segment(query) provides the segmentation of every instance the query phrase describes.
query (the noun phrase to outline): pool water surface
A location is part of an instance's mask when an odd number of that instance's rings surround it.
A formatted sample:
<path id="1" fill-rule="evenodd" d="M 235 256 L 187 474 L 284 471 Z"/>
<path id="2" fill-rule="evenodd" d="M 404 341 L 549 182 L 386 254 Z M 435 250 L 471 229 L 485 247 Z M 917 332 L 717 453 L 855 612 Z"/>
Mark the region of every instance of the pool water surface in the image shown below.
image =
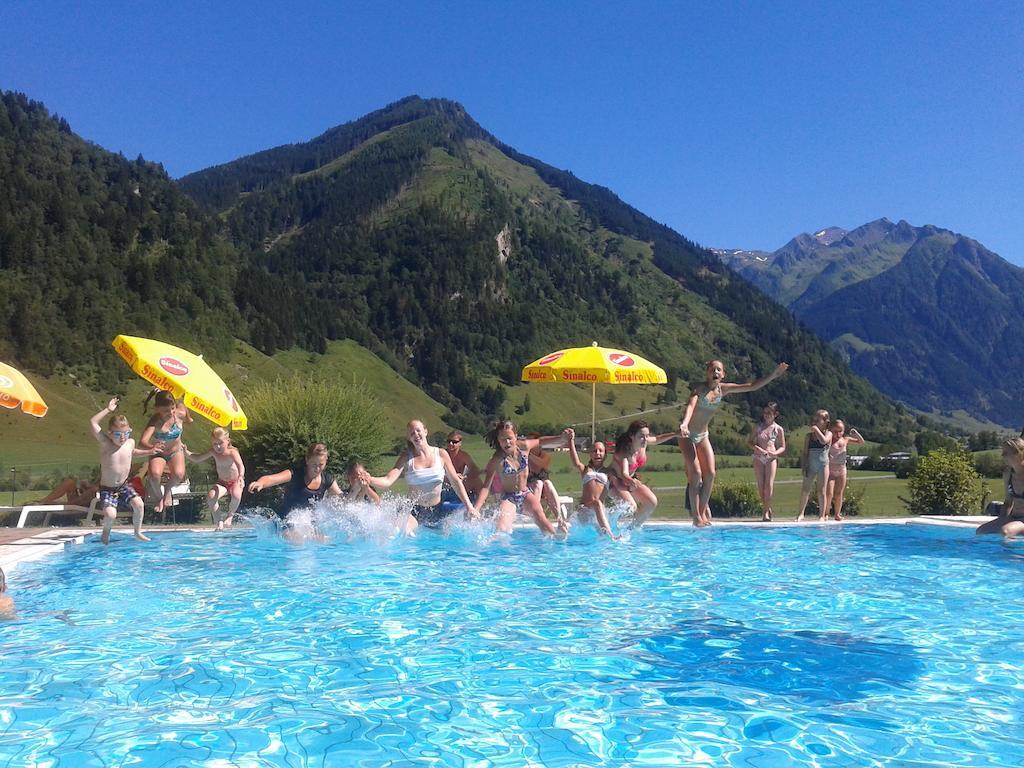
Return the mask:
<path id="1" fill-rule="evenodd" d="M 20 566 L 10 579 L 18 619 L 0 623 L 0 766 L 563 766 L 1024 765 L 1024 602 L 1018 597 L 1024 569 L 1024 545 L 933 526 L 846 525 L 802 528 L 719 527 L 708 530 L 652 527 L 616 543 L 585 532 L 565 542 L 549 541 L 530 529 L 493 542 L 470 530 L 391 541 L 379 535 L 336 536 L 327 544 L 290 545 L 264 531 L 158 534 L 147 546 L 119 536 L 109 548 L 90 542 L 56 556 Z"/>

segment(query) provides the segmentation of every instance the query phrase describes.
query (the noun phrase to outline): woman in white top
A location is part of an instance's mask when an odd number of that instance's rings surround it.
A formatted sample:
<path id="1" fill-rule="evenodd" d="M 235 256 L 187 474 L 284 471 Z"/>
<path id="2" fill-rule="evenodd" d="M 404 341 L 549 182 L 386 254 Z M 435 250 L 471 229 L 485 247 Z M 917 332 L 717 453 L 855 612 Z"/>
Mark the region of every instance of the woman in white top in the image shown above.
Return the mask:
<path id="1" fill-rule="evenodd" d="M 460 475 L 454 468 L 449 453 L 427 443 L 428 430 L 422 421 L 412 419 L 407 426 L 407 447 L 399 456 L 393 468 L 384 477 L 374 477 L 366 474 L 362 479 L 376 488 L 387 489 L 404 473 L 413 505 L 410 517 L 404 529 L 408 533 L 413 532 L 417 526 L 440 527 L 447 515 L 454 510 L 446 509 L 441 502 L 443 481 L 446 477 L 465 507 L 467 516 L 475 516 L 475 509 L 467 494 Z"/>

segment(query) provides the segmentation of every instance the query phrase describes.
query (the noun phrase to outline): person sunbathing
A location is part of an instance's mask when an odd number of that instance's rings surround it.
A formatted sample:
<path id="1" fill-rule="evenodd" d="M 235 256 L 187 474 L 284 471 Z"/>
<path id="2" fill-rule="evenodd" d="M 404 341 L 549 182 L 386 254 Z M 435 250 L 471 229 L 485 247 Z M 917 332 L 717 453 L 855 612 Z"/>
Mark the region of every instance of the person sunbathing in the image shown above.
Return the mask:
<path id="1" fill-rule="evenodd" d="M 75 505 L 88 507 L 99 488 L 99 484 L 91 480 L 83 481 L 74 477 L 68 477 L 63 480 L 46 496 L 30 503 L 34 505 L 57 504 Z"/>

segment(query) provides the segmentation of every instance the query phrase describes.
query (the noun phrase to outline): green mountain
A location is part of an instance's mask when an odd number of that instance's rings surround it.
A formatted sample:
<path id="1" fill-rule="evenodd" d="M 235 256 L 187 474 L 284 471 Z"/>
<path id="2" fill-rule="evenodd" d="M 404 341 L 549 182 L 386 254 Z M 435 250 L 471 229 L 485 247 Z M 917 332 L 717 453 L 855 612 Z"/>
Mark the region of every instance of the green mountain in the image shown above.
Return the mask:
<path id="1" fill-rule="evenodd" d="M 620 201 L 613 193 L 507 147 L 475 123 L 457 103 L 411 97 L 308 141 L 269 150 L 181 178 L 181 188 L 222 217 L 243 262 L 235 294 L 255 346 L 265 350 L 296 344 L 316 349 L 325 339 L 351 337 L 418 382 L 456 413 L 493 411 L 502 396 L 484 382 L 517 382 L 520 366 L 548 351 L 598 340 L 638 352 L 665 365 L 672 383 L 700 378 L 705 360 L 721 356 L 740 379 L 768 371 L 775 360 L 790 360 L 795 372 L 772 390 L 790 414 L 803 415 L 824 404 L 871 421 L 870 428 L 893 432 L 899 419 L 888 402 L 876 409 L 877 395 L 847 370 L 840 358 L 773 301 L 733 276 L 714 255 Z"/>
<path id="2" fill-rule="evenodd" d="M 1024 272 L 970 238 L 933 226 L 918 227 L 881 219 L 859 228 L 830 243 L 819 242 L 811 235 L 800 235 L 777 252 L 757 259 L 727 253 L 722 257 L 742 275 L 784 303 L 849 360 L 852 367 L 885 393 L 924 411 L 950 413 L 961 409 L 976 418 L 1015 427 L 1024 422 L 1021 388 L 1011 373 L 1024 367 L 1024 340 L 1019 332 L 1019 319 L 1024 311 Z"/>
<path id="3" fill-rule="evenodd" d="M 792 424 L 819 406 L 850 415 L 877 439 L 903 440 L 913 425 L 895 406 L 850 372 L 839 355 L 779 305 L 723 267 L 717 257 L 625 204 L 609 191 L 518 152 L 489 135 L 455 102 L 411 97 L 308 141 L 269 150 L 171 182 L 160 166 L 111 154 L 75 136 L 66 123 L 19 94 L 3 94 L 0 122 L 0 309 L 6 329 L 0 356 L 39 372 L 71 372 L 94 391 L 130 376 L 108 347 L 115 333 L 150 334 L 202 350 L 215 363 L 227 363 L 238 339 L 266 355 L 297 348 L 312 356 L 329 351 L 332 341 L 353 341 L 442 404 L 446 423 L 479 429 L 485 416 L 517 404 L 525 420 L 569 420 L 569 416 L 537 406 L 531 411 L 518 375 L 522 365 L 551 350 L 598 341 L 637 352 L 665 366 L 671 383 L 636 399 L 651 404 L 684 395 L 687 382 L 701 377 L 705 360 L 721 356 L 737 380 L 759 375 L 779 360 L 790 361 L 793 373 L 741 406 L 744 411 L 769 398 L 779 400 Z"/>

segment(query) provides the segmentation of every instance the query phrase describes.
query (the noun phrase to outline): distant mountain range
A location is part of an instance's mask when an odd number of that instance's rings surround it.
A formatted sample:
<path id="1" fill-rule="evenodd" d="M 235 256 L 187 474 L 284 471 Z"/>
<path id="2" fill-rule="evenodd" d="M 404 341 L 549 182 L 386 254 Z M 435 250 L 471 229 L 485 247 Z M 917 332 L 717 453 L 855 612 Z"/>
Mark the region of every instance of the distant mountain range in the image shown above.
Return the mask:
<path id="1" fill-rule="evenodd" d="M 1024 272 L 968 237 L 934 226 L 916 227 L 903 220 L 895 223 L 883 218 L 847 232 L 834 226 L 812 234 L 800 234 L 775 252 L 716 249 L 719 258 L 752 283 L 793 310 L 795 314 L 844 355 L 854 369 L 887 394 L 924 411 L 952 412 L 959 410 L 998 424 L 1019 427 L 1024 421 L 1024 390 L 1019 373 L 1024 370 Z"/>
<path id="2" fill-rule="evenodd" d="M 902 440 L 915 424 L 904 411 L 851 372 L 839 354 L 795 320 L 785 308 L 732 273 L 711 253 L 625 204 L 611 192 L 514 150 L 480 127 L 457 102 L 409 97 L 308 141 L 271 149 L 173 181 L 157 163 L 126 159 L 75 136 L 68 124 L 22 94 L 0 93 L 0 286 L 0 357 L 46 373 L 69 373 L 97 390 L 128 374 L 109 347 L 116 333 L 159 336 L 225 360 L 239 339 L 266 353 L 296 348 L 323 353 L 331 340 L 352 339 L 446 407 L 448 424 L 478 429 L 487 415 L 502 412 L 507 387 L 518 383 L 521 366 L 547 352 L 597 341 L 637 352 L 662 364 L 671 380 L 649 399 L 683 397 L 710 357 L 722 357 L 737 380 L 764 374 L 780 359 L 792 363 L 792 372 L 746 404 L 752 414 L 766 398 L 778 400 L 794 425 L 820 404 L 851 415 L 878 440 Z"/>

